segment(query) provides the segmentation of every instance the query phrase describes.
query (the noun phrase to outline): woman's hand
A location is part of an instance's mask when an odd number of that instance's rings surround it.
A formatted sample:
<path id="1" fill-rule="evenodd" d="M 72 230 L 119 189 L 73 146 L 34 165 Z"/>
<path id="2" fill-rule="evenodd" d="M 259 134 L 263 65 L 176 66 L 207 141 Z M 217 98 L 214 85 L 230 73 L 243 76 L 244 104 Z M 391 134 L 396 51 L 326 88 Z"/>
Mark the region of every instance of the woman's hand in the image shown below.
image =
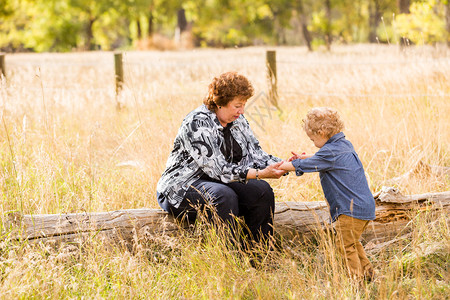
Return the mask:
<path id="1" fill-rule="evenodd" d="M 284 170 L 278 168 L 283 164 L 283 161 L 282 161 L 267 166 L 265 169 L 259 171 L 259 176 L 262 178 L 275 178 L 277 179 L 284 175 L 286 173 L 288 173 Z"/>

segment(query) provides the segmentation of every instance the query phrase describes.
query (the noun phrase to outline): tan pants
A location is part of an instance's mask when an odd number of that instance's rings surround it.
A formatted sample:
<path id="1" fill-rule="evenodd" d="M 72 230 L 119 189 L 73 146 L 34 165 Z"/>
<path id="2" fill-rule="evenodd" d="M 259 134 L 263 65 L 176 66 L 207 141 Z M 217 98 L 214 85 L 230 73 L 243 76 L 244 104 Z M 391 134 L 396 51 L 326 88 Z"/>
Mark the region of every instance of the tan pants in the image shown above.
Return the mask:
<path id="1" fill-rule="evenodd" d="M 338 249 L 345 258 L 348 270 L 350 276 L 359 279 L 372 279 L 373 273 L 373 268 L 365 253 L 364 249 L 359 240 L 362 233 L 370 221 L 357 219 L 346 215 L 340 215 L 336 221 L 337 243 Z"/>

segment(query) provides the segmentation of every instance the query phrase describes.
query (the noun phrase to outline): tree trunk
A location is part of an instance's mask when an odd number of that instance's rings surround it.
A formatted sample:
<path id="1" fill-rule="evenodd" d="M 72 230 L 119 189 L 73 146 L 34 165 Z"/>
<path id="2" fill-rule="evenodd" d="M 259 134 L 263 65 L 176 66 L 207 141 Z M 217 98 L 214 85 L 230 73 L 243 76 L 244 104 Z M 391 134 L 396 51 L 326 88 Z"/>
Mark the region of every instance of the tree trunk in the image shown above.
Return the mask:
<path id="1" fill-rule="evenodd" d="M 313 51 L 311 41 L 311 36 L 309 31 L 307 27 L 307 25 L 304 19 L 304 17 L 302 17 L 301 24 L 303 36 L 306 44 L 309 51 Z"/>
<path id="2" fill-rule="evenodd" d="M 141 23 L 139 19 L 139 17 L 136 21 L 137 29 L 137 39 L 140 40 L 142 39 L 142 32 Z"/>
<path id="3" fill-rule="evenodd" d="M 377 37 L 377 29 L 379 25 L 381 18 L 382 14 L 380 8 L 379 0 L 370 0 L 369 3 L 369 42 L 372 43 L 376 43 L 378 42 Z"/>
<path id="4" fill-rule="evenodd" d="M 327 50 L 330 51 L 331 49 L 332 38 L 331 27 L 332 22 L 331 17 L 331 0 L 325 0 L 325 6 L 327 19 L 326 24 L 325 35 L 325 39 Z"/>
<path id="5" fill-rule="evenodd" d="M 27 240 L 31 242 L 50 242 L 55 243 L 68 242 L 75 243 L 91 238 L 101 238 L 115 242 L 124 242 L 128 243 L 154 236 L 172 236 L 177 234 L 181 228 L 185 228 L 189 225 L 176 221 L 162 209 L 148 209 L 142 208 L 107 212 L 42 215 L 21 215 L 17 213 L 11 213 L 2 218 L 2 226 L 9 232 L 1 234 L 13 240 Z M 403 235 L 411 229 L 408 224 L 412 217 L 419 212 L 427 211 L 431 215 L 438 215 L 444 213 L 447 217 L 450 209 L 450 191 L 438 193 L 430 193 L 418 195 L 404 196 L 397 190 L 393 188 L 384 188 L 374 195 L 376 206 L 376 218 L 368 227 L 363 235 L 365 242 L 380 243 L 393 238 L 401 231 Z M 313 202 L 276 202 L 274 225 L 276 234 L 286 238 L 306 241 L 314 237 L 324 229 L 329 227 L 329 212 L 326 202 L 321 201 Z"/>
<path id="6" fill-rule="evenodd" d="M 411 0 L 398 0 L 397 3 L 398 9 L 400 14 L 409 14 L 410 12 L 410 4 Z"/>
<path id="7" fill-rule="evenodd" d="M 96 20 L 96 18 L 92 18 L 91 16 L 87 25 L 86 32 L 86 40 L 85 49 L 88 50 L 93 50 L 93 48 L 94 48 L 92 43 L 93 37 L 93 25 Z"/>
<path id="8" fill-rule="evenodd" d="M 304 11 L 303 2 L 301 1 L 297 1 L 297 10 L 299 17 L 302 31 L 303 37 L 309 51 L 313 51 L 311 43 L 311 36 L 309 31 L 307 25 L 306 17 Z"/>
<path id="9" fill-rule="evenodd" d="M 188 24 L 186 19 L 185 10 L 181 8 L 177 12 L 177 26 L 175 30 L 174 41 L 175 41 L 175 45 L 179 48 L 184 48 L 183 46 L 182 37 L 184 32 L 188 30 Z"/>
<path id="10" fill-rule="evenodd" d="M 179 29 L 180 33 L 180 34 L 187 29 L 187 25 L 188 25 L 184 9 L 179 9 L 177 13 L 177 25 Z"/>
<path id="11" fill-rule="evenodd" d="M 152 39 L 154 32 L 154 19 L 152 11 L 150 11 L 148 17 L 148 38 L 151 39 Z"/>
<path id="12" fill-rule="evenodd" d="M 273 13 L 273 27 L 275 39 L 275 45 L 278 46 L 280 45 L 280 42 L 282 38 L 281 33 L 281 29 L 280 22 L 278 17 L 278 13 L 279 12 L 275 11 Z"/>

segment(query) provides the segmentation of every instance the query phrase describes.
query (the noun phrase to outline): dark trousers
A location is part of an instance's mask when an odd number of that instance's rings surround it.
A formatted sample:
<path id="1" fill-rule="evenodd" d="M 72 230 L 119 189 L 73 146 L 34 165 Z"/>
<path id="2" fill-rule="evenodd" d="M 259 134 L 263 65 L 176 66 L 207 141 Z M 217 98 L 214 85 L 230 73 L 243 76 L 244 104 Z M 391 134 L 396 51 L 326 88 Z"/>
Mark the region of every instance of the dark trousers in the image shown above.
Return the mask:
<path id="1" fill-rule="evenodd" d="M 262 239 L 264 240 L 273 233 L 273 217 L 275 206 L 275 202 L 273 190 L 266 181 L 250 179 L 246 184 L 235 182 L 226 184 L 219 182 L 199 179 L 188 190 L 182 202 L 178 208 L 170 208 L 171 213 L 177 217 L 186 217 L 191 221 L 195 219 L 199 210 L 207 210 L 212 208 L 219 218 L 227 224 L 234 224 L 235 217 L 243 217 L 245 223 L 253 240 L 258 242 Z M 207 217 L 212 218 L 211 210 Z"/>

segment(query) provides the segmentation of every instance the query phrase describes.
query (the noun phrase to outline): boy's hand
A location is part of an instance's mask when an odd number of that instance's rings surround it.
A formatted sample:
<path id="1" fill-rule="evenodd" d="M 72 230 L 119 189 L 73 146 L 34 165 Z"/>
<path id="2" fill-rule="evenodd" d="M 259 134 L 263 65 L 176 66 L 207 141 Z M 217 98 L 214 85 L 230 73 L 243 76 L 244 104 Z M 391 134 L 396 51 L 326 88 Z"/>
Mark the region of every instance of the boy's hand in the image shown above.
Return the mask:
<path id="1" fill-rule="evenodd" d="M 290 162 L 297 159 L 303 159 L 310 156 L 306 156 L 306 154 L 304 151 L 302 154 L 298 154 L 292 151 L 291 153 L 294 155 L 286 161 Z M 304 157 L 305 156 L 307 157 Z"/>
<path id="2" fill-rule="evenodd" d="M 304 151 L 300 156 L 299 158 L 301 159 L 305 159 L 313 156 L 313 154 L 306 154 Z"/>

